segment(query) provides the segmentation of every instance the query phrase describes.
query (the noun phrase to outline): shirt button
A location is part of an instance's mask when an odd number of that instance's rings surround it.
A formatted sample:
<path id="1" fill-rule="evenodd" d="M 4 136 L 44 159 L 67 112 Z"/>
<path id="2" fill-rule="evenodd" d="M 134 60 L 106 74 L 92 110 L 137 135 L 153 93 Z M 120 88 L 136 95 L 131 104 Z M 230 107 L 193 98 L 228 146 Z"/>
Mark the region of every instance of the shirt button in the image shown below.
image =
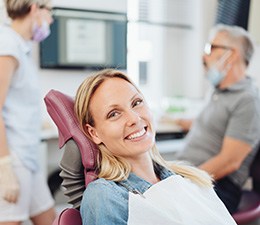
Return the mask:
<path id="1" fill-rule="evenodd" d="M 213 96 L 213 101 L 217 101 L 218 100 L 218 96 L 219 95 L 215 94 Z"/>

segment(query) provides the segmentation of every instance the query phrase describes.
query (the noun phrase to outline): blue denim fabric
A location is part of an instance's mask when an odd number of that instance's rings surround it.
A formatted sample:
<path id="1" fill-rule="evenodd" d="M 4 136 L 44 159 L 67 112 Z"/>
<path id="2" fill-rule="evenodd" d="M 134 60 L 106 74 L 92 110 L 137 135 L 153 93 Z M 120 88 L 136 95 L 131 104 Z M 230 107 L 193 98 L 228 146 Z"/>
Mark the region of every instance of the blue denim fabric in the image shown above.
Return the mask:
<path id="1" fill-rule="evenodd" d="M 115 182 L 106 180 L 102 178 L 96 180 L 89 184 L 86 189 L 84 193 L 83 198 L 80 209 L 83 225 L 126 225 L 128 218 L 128 201 L 129 191 L 144 193 L 147 190 L 152 186 L 152 184 L 137 176 L 133 173 L 131 173 L 128 178 L 129 179 L 119 182 Z M 155 168 L 156 173 L 160 178 L 162 180 L 172 175 L 173 173 L 166 169 L 160 166 L 156 165 Z"/>

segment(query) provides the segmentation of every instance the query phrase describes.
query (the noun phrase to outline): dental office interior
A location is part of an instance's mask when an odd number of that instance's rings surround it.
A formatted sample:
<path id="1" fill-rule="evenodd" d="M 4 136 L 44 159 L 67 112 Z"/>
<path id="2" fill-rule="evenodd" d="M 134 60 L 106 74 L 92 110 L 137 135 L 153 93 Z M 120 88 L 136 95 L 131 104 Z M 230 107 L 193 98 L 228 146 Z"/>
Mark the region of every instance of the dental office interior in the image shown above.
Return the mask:
<path id="1" fill-rule="evenodd" d="M 43 99 L 52 88 L 74 97 L 79 85 L 85 78 L 99 68 L 100 64 L 116 67 L 127 73 L 140 88 L 154 113 L 156 123 L 158 148 L 164 158 L 171 160 L 176 151 L 180 151 L 185 141 L 185 133 L 176 125 L 167 123 L 163 118 L 194 118 L 200 111 L 208 96 L 212 87 L 205 78 L 202 62 L 203 49 L 206 42 L 210 28 L 215 24 L 218 12 L 219 0 L 73 0 L 52 0 L 54 22 L 51 27 L 52 33 L 45 42 L 33 45 L 33 59 L 38 66 L 38 70 L 41 82 L 42 106 L 42 140 L 41 145 L 42 165 L 51 189 L 55 195 L 56 205 L 58 210 L 68 206 L 60 186 L 59 169 L 59 164 L 63 151 L 58 149 L 58 133 L 57 128 L 48 114 Z M 248 73 L 260 89 L 260 25 L 256 22 L 260 21 L 260 0 L 251 0 L 248 15 L 248 30 L 254 39 L 256 50 L 252 61 L 248 69 Z M 107 37 L 110 31 L 104 29 L 107 18 L 119 22 L 122 26 L 115 32 L 120 32 L 118 40 Z M 0 1 L 0 22 L 8 22 L 4 8 L 3 1 Z M 89 17 L 104 19 L 104 24 L 88 23 Z M 117 54 L 114 61 L 107 60 L 109 54 Z M 61 46 L 60 50 L 51 47 L 55 41 Z M 236 1 L 226 1 L 231 3 Z"/>

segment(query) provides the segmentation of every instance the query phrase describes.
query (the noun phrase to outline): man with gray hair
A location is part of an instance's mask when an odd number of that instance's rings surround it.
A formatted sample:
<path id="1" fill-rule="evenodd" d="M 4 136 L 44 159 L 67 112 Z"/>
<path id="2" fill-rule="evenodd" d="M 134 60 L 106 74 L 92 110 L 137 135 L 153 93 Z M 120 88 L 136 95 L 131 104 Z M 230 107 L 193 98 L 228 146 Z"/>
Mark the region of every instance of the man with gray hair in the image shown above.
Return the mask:
<path id="1" fill-rule="evenodd" d="M 257 88 L 253 86 L 251 78 L 246 75 L 246 71 L 254 51 L 252 42 L 247 32 L 242 28 L 236 26 L 220 25 L 214 27 L 210 32 L 209 41 L 206 45 L 203 57 L 203 62 L 205 69 L 206 77 L 214 87 L 214 91 L 208 103 L 205 108 L 194 122 L 185 120 L 179 120 L 176 122 L 185 129 L 190 130 L 187 136 L 187 141 L 183 151 L 177 155 L 177 159 L 190 162 L 211 174 L 216 181 L 215 186 L 215 190 L 230 212 L 234 213 L 237 209 L 241 196 L 241 190 L 249 175 L 249 171 L 250 165 L 257 151 L 260 138 L 260 102 Z"/>

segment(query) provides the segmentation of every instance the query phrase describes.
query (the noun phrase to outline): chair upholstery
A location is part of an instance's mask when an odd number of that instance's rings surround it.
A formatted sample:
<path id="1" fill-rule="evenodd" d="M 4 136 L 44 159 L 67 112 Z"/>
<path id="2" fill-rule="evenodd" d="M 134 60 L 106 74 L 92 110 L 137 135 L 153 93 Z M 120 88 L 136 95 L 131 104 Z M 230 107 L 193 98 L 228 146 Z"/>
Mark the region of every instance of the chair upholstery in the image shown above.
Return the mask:
<path id="1" fill-rule="evenodd" d="M 64 209 L 55 219 L 52 225 L 82 225 L 82 221 L 81 219 L 80 212 L 78 210 L 71 208 L 66 208 L 68 209 Z"/>
<path id="2" fill-rule="evenodd" d="M 96 171 L 96 167 L 98 148 L 94 143 L 85 136 L 81 130 L 78 122 L 74 113 L 74 102 L 73 98 L 60 92 L 55 90 L 50 90 L 47 94 L 44 99 L 48 112 L 58 129 L 59 137 L 59 148 L 61 148 L 65 145 L 63 157 L 69 154 L 69 157 L 60 164 L 61 170 L 60 176 L 63 178 L 63 186 L 69 189 L 64 192 L 69 198 L 69 203 L 72 203 L 74 208 L 68 208 L 62 211 L 56 218 L 53 225 L 81 225 L 82 223 L 79 211 L 79 207 L 84 189 L 91 181 L 95 180 L 97 176 Z M 72 165 L 77 163 L 76 167 Z M 84 176 L 81 175 L 84 170 Z M 76 161 L 81 160 L 81 163 Z"/>
<path id="3" fill-rule="evenodd" d="M 241 201 L 237 212 L 232 215 L 236 222 L 240 225 L 249 223 L 255 221 L 260 218 L 260 149 L 259 149 L 250 169 L 250 175 L 252 179 L 252 190 L 247 190 L 243 191 L 243 193 Z"/>
<path id="4" fill-rule="evenodd" d="M 59 135 L 59 148 L 62 148 L 68 140 L 72 139 L 76 142 L 81 154 L 82 163 L 84 168 L 85 183 L 86 187 L 88 183 L 96 179 L 96 166 L 98 149 L 96 145 L 84 135 L 80 128 L 80 126 L 76 118 L 74 111 L 74 102 L 73 98 L 60 92 L 56 90 L 52 90 L 47 93 L 44 99 L 48 112 L 58 129 Z"/>
<path id="5" fill-rule="evenodd" d="M 84 192 L 86 188 L 85 181 L 84 172 L 85 168 L 83 166 L 81 162 L 82 160 L 80 151 L 76 143 L 73 139 L 69 139 L 71 140 L 68 140 L 63 151 L 63 155 L 60 161 L 60 168 L 61 170 L 59 174 L 59 177 L 61 177 L 62 181 L 60 184 L 65 189 L 64 191 L 64 195 L 68 197 L 66 201 L 70 204 L 72 204 L 73 208 L 78 209 L 80 208 L 81 202 L 83 195 Z"/>

